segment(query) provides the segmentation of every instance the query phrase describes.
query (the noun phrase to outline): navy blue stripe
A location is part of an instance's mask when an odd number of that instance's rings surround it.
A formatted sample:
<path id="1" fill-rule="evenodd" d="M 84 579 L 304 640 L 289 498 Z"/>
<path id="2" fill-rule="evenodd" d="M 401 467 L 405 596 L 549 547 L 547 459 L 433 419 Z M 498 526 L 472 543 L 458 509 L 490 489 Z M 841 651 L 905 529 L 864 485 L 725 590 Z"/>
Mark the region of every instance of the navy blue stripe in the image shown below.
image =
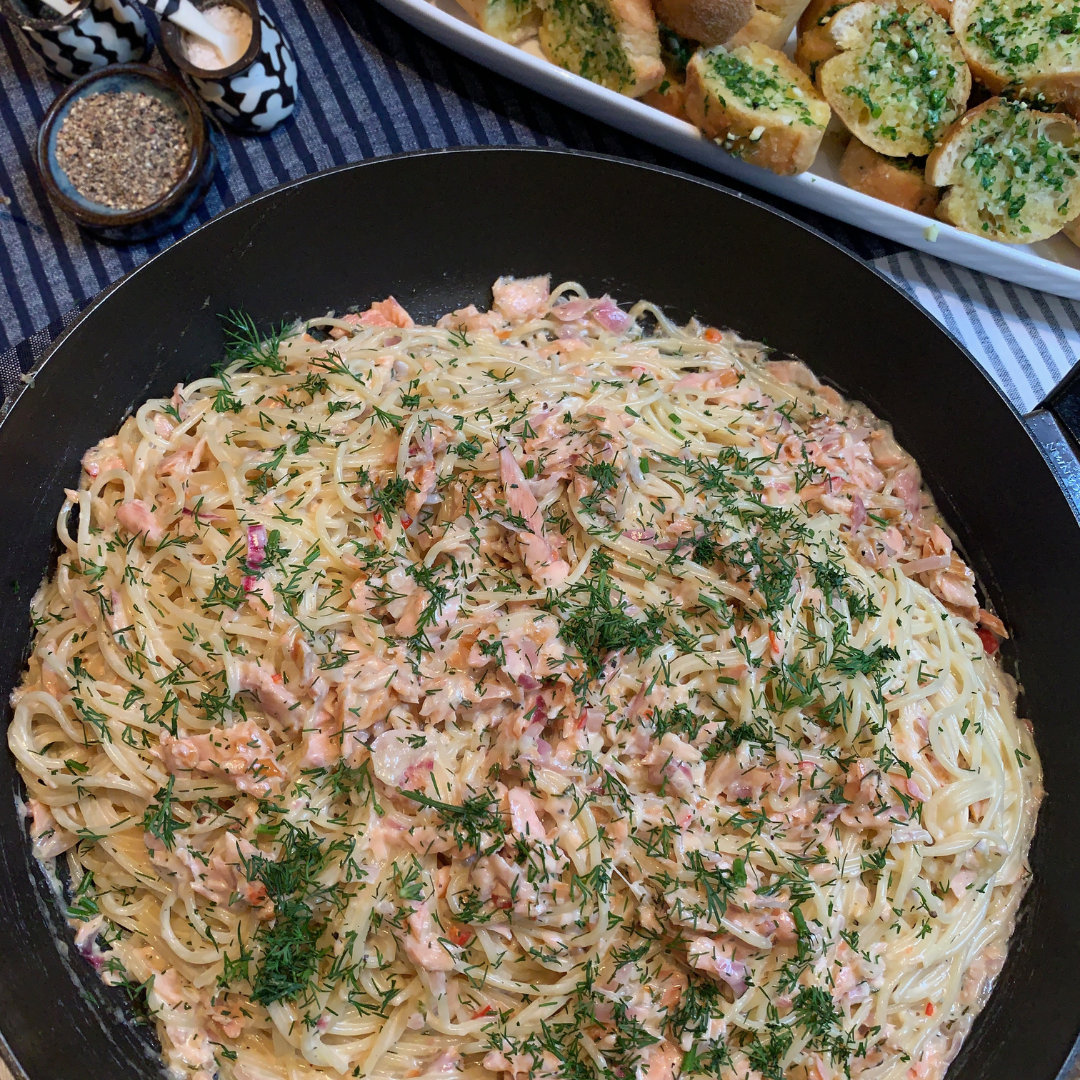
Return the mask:
<path id="1" fill-rule="evenodd" d="M 48 274 L 36 244 L 32 238 L 25 234 L 31 231 L 30 221 L 35 217 L 44 220 L 46 230 L 54 247 L 60 233 L 59 224 L 41 186 L 33 163 L 32 154 L 14 110 L 12 101 L 6 93 L 0 93 L 0 122 L 5 126 L 21 161 L 26 163 L 25 176 L 36 214 L 27 206 L 19 206 L 27 219 L 19 231 L 23 255 L 36 287 L 47 323 L 59 318 L 61 313 L 48 280 Z M 10 49 L 15 47 L 9 26 L 0 19 L 0 40 Z M 16 189 L 7 170 L 7 162 L 0 162 L 0 184 L 4 184 L 14 194 Z M 19 91 L 24 103 L 36 120 L 41 120 L 35 109 L 37 102 L 31 102 Z M 21 55 L 13 65 L 17 75 L 21 66 Z M 71 295 L 77 297 L 80 291 L 77 284 Z"/>
<path id="2" fill-rule="evenodd" d="M 408 119 L 413 137 L 409 149 L 427 149 L 432 147 L 424 122 L 410 93 L 404 76 L 398 64 L 392 62 L 392 57 L 400 52 L 401 40 L 401 31 L 406 26 L 399 20 L 379 10 L 369 22 L 372 43 L 384 54 L 391 54 L 385 57 L 385 72 Z"/>
<path id="3" fill-rule="evenodd" d="M 381 97 L 375 83 L 374 73 L 378 62 L 365 48 L 362 54 L 358 49 L 352 66 L 366 100 L 368 111 L 374 118 L 386 141 L 390 153 L 399 153 L 405 149 L 387 108 L 382 105 Z M 366 40 L 370 36 L 370 28 L 367 13 L 355 5 L 351 12 Z M 352 35 L 352 23 L 347 30 L 342 24 L 335 24 L 333 28 L 355 48 L 355 40 Z M 365 118 L 357 112 L 357 120 L 361 125 L 365 124 Z"/>
<path id="4" fill-rule="evenodd" d="M 326 150 L 330 164 L 342 164 L 347 160 L 344 149 L 323 104 L 323 93 L 315 91 L 312 80 L 316 76 L 301 65 L 299 69 L 299 82 L 302 96 L 309 105 L 307 112 L 312 117 Z M 348 112 L 347 96 L 333 64 L 317 67 L 320 92 L 325 84 L 338 111 L 343 115 Z M 305 44 L 316 56 L 325 35 L 318 29 L 305 5 L 300 5 L 294 9 L 295 21 L 306 40 Z M 296 43 L 294 30 L 294 48 Z"/>

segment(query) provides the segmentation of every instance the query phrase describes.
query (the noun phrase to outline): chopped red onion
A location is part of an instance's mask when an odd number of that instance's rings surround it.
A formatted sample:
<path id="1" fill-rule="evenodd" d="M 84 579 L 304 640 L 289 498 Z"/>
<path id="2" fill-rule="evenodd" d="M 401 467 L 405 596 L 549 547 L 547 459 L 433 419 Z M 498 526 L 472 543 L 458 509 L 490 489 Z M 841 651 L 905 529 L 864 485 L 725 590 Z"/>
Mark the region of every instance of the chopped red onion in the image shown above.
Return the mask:
<path id="1" fill-rule="evenodd" d="M 746 965 L 739 961 L 728 960 L 724 957 L 717 957 L 716 961 L 717 973 L 720 979 L 729 985 L 737 997 L 741 997 L 746 992 L 748 985 L 745 978 L 747 971 Z"/>
<path id="2" fill-rule="evenodd" d="M 909 577 L 925 572 L 944 569 L 950 566 L 952 559 L 952 555 L 934 555 L 900 565 L 904 573 Z"/>
<path id="3" fill-rule="evenodd" d="M 865 505 L 859 495 L 854 495 L 852 501 L 852 511 L 850 521 L 851 529 L 858 529 L 867 519 L 867 514 Z"/>
<path id="4" fill-rule="evenodd" d="M 256 568 L 260 567 L 264 561 L 267 536 L 265 525 L 257 524 L 248 527 L 247 546 L 247 553 L 246 560 L 249 567 Z"/>
<path id="5" fill-rule="evenodd" d="M 582 318 L 592 310 L 597 304 L 598 300 L 587 298 L 580 298 L 554 306 L 550 312 L 558 319 L 563 322 L 575 321 Z"/>
<path id="6" fill-rule="evenodd" d="M 592 318 L 604 328 L 614 333 L 622 333 L 630 323 L 630 316 L 619 308 L 609 297 L 605 296 L 600 301 L 592 312 Z"/>

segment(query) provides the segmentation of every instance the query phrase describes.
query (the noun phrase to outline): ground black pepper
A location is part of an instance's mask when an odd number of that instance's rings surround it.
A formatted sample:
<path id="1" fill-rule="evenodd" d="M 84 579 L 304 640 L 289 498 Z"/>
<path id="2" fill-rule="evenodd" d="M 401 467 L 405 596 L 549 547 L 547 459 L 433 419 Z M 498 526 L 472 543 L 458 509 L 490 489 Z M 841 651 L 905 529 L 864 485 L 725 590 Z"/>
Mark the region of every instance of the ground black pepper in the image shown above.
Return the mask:
<path id="1" fill-rule="evenodd" d="M 144 93 L 124 91 L 102 93 L 79 99 L 72 106 L 57 135 L 56 151 L 57 161 L 77 191 L 85 198 L 114 209 L 138 209 L 148 206 L 163 196 L 179 179 L 191 154 L 184 125 L 174 112 L 157 98 Z"/>

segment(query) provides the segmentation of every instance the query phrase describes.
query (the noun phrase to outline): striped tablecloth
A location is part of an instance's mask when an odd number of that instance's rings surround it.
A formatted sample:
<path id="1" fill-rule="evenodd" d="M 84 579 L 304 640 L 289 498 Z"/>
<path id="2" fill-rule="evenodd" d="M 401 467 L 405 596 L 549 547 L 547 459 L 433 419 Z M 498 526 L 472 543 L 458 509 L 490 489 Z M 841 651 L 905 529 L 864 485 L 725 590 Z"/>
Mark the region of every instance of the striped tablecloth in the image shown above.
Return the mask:
<path id="1" fill-rule="evenodd" d="M 704 176 L 712 175 L 527 91 L 425 39 L 370 0 L 348 0 L 351 25 L 328 0 L 263 0 L 290 36 L 300 65 L 302 102 L 293 120 L 265 139 L 218 138 L 222 168 L 203 207 L 184 225 L 187 230 L 252 193 L 327 167 L 376 156 L 423 148 L 483 144 L 565 146 L 665 164 Z M 91 240 L 51 207 L 32 168 L 31 151 L 42 116 L 58 90 L 11 30 L 0 19 L 0 376 L 6 396 L 60 331 L 96 293 L 180 236 L 181 230 L 146 245 L 115 249 Z M 889 275 L 966 345 L 1020 411 L 1030 410 L 1080 356 L 1080 305 L 973 273 L 784 204 L 784 208 L 818 227 Z"/>

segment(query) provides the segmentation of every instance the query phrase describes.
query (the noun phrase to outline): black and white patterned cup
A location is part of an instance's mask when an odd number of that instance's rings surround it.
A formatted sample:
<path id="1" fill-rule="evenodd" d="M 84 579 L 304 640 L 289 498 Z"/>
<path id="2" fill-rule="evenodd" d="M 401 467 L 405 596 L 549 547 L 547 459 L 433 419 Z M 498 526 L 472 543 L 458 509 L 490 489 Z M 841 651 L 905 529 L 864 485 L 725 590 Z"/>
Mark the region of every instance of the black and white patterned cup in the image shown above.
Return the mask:
<path id="1" fill-rule="evenodd" d="M 129 0 L 79 0 L 67 15 L 62 15 L 37 0 L 0 0 L 0 12 L 23 36 L 27 43 L 41 58 L 50 74 L 61 80 L 70 81 L 110 64 L 144 62 L 154 50 L 139 4 Z"/>
<path id="2" fill-rule="evenodd" d="M 252 38 L 245 53 L 236 63 L 218 71 L 209 71 L 195 67 L 187 57 L 182 44 L 183 31 L 168 20 L 168 14 L 176 10 L 180 0 L 151 0 L 151 5 L 162 17 L 161 28 L 162 48 L 173 64 L 188 76 L 209 110 L 222 124 L 243 135 L 265 135 L 293 113 L 297 99 L 297 67 L 293 53 L 283 34 L 257 0 L 199 0 L 195 6 L 202 8 L 225 2 L 248 13 L 252 20 Z"/>

